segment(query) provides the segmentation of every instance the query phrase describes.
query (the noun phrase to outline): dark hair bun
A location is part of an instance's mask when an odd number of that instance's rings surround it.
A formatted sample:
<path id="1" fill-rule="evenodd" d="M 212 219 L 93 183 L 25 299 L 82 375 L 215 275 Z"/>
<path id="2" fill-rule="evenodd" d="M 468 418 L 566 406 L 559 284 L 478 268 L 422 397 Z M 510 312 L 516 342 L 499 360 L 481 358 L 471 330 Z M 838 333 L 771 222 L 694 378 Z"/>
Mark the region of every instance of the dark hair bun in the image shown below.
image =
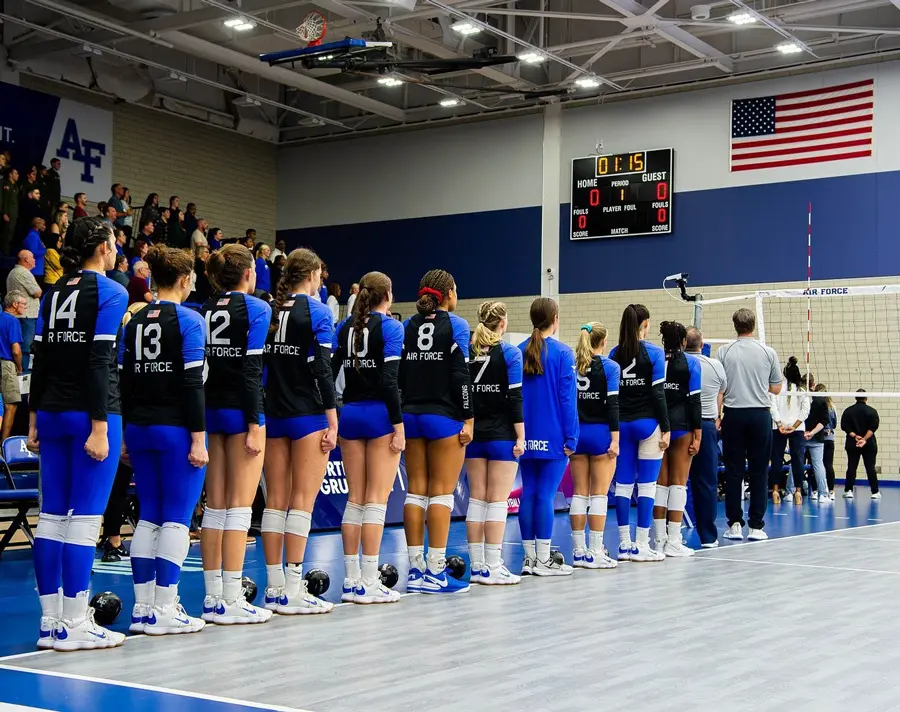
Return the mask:
<path id="1" fill-rule="evenodd" d="M 798 363 L 798 359 L 794 356 L 790 356 L 788 360 L 788 365 L 791 366 L 796 366 Z"/>

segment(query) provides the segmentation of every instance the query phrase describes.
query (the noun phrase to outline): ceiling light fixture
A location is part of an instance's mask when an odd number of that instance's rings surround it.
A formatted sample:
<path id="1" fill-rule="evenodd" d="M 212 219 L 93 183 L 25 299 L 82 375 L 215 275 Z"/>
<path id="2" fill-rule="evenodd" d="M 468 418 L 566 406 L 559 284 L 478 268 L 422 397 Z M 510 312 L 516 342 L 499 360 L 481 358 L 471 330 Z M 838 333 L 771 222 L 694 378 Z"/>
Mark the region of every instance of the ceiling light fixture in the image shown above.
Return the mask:
<path id="1" fill-rule="evenodd" d="M 384 86 L 389 87 L 395 87 L 403 84 L 403 81 L 394 77 L 382 77 L 378 79 L 378 83 Z"/>
<path id="2" fill-rule="evenodd" d="M 528 64 L 536 64 L 541 63 L 547 60 L 547 58 L 545 54 L 533 51 L 528 51 L 517 56 L 519 60 Z"/>
<path id="3" fill-rule="evenodd" d="M 477 25 L 468 21 L 462 20 L 451 25 L 451 29 L 456 32 L 463 35 L 471 35 L 479 33 L 482 29 Z"/>
<path id="4" fill-rule="evenodd" d="M 786 55 L 799 53 L 803 51 L 802 47 L 800 47 L 797 43 L 793 42 L 787 42 L 777 46 L 778 51 Z"/>
<path id="5" fill-rule="evenodd" d="M 232 103 L 236 106 L 243 107 L 257 107 L 261 106 L 261 102 L 257 99 L 250 96 L 242 96 L 234 99 Z"/>
<path id="6" fill-rule="evenodd" d="M 578 86 L 584 89 L 596 88 L 600 86 L 600 81 L 596 77 L 588 76 L 577 79 L 575 82 Z"/>
<path id="7" fill-rule="evenodd" d="M 256 27 L 256 23 L 244 17 L 235 17 L 224 21 L 225 27 L 238 31 L 246 31 Z"/>
<path id="8" fill-rule="evenodd" d="M 728 20 L 736 25 L 742 25 L 757 23 L 757 17 L 749 12 L 739 12 L 728 16 Z"/>
<path id="9" fill-rule="evenodd" d="M 460 99 L 449 97 L 444 99 L 439 102 L 440 106 L 445 107 L 453 107 L 462 104 L 462 102 Z"/>

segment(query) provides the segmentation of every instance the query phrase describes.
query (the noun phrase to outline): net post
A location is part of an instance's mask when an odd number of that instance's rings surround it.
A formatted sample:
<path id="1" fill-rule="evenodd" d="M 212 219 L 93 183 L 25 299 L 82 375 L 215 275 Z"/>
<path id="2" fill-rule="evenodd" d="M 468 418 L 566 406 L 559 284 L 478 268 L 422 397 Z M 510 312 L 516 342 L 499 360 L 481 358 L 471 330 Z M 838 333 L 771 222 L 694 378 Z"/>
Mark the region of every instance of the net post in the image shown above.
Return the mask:
<path id="1" fill-rule="evenodd" d="M 698 299 L 694 304 L 693 309 L 693 315 L 692 319 L 693 325 L 697 329 L 702 331 L 702 316 L 703 308 L 702 301 Z"/>
<path id="2" fill-rule="evenodd" d="M 763 295 L 758 291 L 755 296 L 755 302 L 757 321 L 757 328 L 760 342 L 765 344 L 765 327 L 763 311 Z"/>

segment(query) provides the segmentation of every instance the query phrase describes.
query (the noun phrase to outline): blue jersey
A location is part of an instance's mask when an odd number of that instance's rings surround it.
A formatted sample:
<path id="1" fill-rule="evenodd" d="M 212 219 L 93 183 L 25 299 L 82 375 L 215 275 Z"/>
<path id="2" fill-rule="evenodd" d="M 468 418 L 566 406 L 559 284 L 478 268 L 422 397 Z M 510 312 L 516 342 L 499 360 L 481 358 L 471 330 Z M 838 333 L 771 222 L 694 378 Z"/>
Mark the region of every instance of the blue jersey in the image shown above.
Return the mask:
<path id="1" fill-rule="evenodd" d="M 43 297 L 36 325 L 36 333 L 32 347 L 33 367 L 30 394 L 30 409 L 56 412 L 87 411 L 92 421 L 106 421 L 108 413 L 120 413 L 121 409 L 116 351 L 116 338 L 129 301 L 126 289 L 102 274 L 88 270 L 82 270 L 59 279 Z"/>
<path id="2" fill-rule="evenodd" d="M 585 424 L 605 424 L 610 426 L 610 432 L 619 431 L 619 409 L 618 400 L 620 376 L 620 367 L 616 362 L 602 355 L 595 355 L 585 373 L 577 376 L 579 422 Z"/>
<path id="3" fill-rule="evenodd" d="M 200 310 L 206 322 L 208 371 L 206 383 L 206 407 L 212 409 L 236 409 L 243 411 L 246 424 L 257 424 L 263 408 L 262 375 L 263 352 L 271 321 L 271 309 L 267 303 L 258 298 L 237 292 L 228 292 L 212 296 Z"/>
<path id="4" fill-rule="evenodd" d="M 23 341 L 20 320 L 5 310 L 0 313 L 0 360 L 13 361 L 12 346 L 17 343 L 21 345 Z"/>
<path id="5" fill-rule="evenodd" d="M 355 333 L 352 316 L 338 325 L 334 356 L 332 364 L 334 378 L 344 368 L 345 386 L 342 396 L 344 404 L 376 401 L 385 403 L 391 423 L 395 425 L 403 422 L 398 377 L 404 339 L 404 326 L 398 321 L 377 312 L 371 312 L 362 331 L 362 339 L 359 349 L 355 349 Z"/>
<path id="6" fill-rule="evenodd" d="M 579 434 L 577 402 L 577 384 L 574 354 L 569 347 L 555 339 L 549 338 L 544 341 L 542 360 L 544 373 L 540 375 L 523 374 L 523 407 L 526 438 L 526 449 L 523 458 L 557 459 L 566 457 L 563 447 L 575 451 Z M 520 352 L 524 355 L 530 339 L 519 345 Z"/>
<path id="7" fill-rule="evenodd" d="M 522 387 L 523 376 L 522 353 L 514 346 L 506 342 L 501 342 L 482 352 L 470 351 L 469 367 L 473 385 L 474 417 L 474 440 L 479 442 L 515 440 L 517 436 L 514 425 L 523 422 Z"/>
<path id="8" fill-rule="evenodd" d="M 205 321 L 200 314 L 179 304 L 165 301 L 155 301 L 134 315 L 125 328 L 119 350 L 119 360 L 122 370 L 123 415 L 128 424 L 145 426 L 164 425 L 183 427 L 192 432 L 206 431 L 205 416 L 204 383 L 206 336 Z"/>
<path id="9" fill-rule="evenodd" d="M 700 361 L 695 357 L 680 351 L 669 357 L 666 370 L 665 389 L 670 428 L 674 430 L 698 430 L 702 428 L 701 389 L 702 378 Z"/>
<path id="10" fill-rule="evenodd" d="M 261 257 L 257 258 L 255 263 L 256 281 L 256 289 L 271 293 L 271 284 L 270 267 L 266 260 Z"/>
<path id="11" fill-rule="evenodd" d="M 664 388 L 666 369 L 665 353 L 660 346 L 644 341 L 639 341 L 638 355 L 625 365 L 617 358 L 618 346 L 614 347 L 610 353 L 610 358 L 617 362 L 621 368 L 619 395 L 619 406 L 620 422 L 631 422 L 643 419 L 655 419 L 659 425 L 661 432 L 669 432 L 670 428 Z"/>

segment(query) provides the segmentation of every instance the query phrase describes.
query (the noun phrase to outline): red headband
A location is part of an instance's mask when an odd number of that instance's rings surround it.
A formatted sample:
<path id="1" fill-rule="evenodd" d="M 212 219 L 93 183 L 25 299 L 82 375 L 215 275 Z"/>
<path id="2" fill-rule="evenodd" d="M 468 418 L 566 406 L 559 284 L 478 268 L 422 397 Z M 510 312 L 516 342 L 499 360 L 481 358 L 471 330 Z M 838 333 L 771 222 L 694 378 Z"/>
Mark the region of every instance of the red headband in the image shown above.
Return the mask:
<path id="1" fill-rule="evenodd" d="M 444 298 L 441 292 L 432 288 L 424 287 L 419 290 L 419 297 L 429 294 L 435 297 L 440 301 Z"/>

